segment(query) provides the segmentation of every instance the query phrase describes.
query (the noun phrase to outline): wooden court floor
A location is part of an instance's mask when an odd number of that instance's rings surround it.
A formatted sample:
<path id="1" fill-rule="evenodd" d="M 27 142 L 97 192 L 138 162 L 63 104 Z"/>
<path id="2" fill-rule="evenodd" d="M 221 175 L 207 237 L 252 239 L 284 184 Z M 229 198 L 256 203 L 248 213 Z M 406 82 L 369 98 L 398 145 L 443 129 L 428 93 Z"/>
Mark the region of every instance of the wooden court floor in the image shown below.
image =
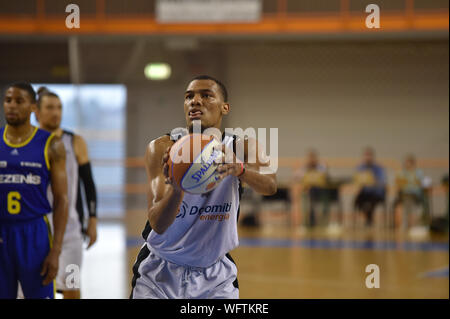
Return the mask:
<path id="1" fill-rule="evenodd" d="M 238 279 L 240 287 L 240 298 L 309 299 L 386 298 L 449 298 L 449 280 L 448 273 L 449 261 L 448 236 L 431 234 L 428 238 L 412 239 L 404 233 L 377 229 L 367 230 L 344 229 L 340 234 L 329 235 L 323 227 L 307 230 L 280 225 L 254 228 L 239 227 L 240 246 L 231 253 L 238 267 Z M 142 240 L 135 234 L 127 234 L 127 254 L 128 283 L 131 282 L 131 268 L 138 253 Z M 379 269 L 379 288 L 366 288 L 366 277 L 371 274 L 365 272 L 368 264 L 376 264 Z"/>

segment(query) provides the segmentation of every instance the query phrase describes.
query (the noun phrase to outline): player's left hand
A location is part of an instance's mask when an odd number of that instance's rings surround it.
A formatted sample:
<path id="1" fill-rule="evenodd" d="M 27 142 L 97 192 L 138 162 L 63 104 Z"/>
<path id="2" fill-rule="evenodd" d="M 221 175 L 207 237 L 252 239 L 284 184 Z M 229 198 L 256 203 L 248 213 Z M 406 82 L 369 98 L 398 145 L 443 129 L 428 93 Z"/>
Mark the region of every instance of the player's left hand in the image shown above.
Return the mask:
<path id="1" fill-rule="evenodd" d="M 89 238 L 89 243 L 86 249 L 88 249 L 96 242 L 97 238 L 97 218 L 93 217 L 90 217 L 89 219 L 88 226 L 86 230 L 86 234 Z"/>
<path id="2" fill-rule="evenodd" d="M 51 283 L 56 277 L 58 271 L 59 263 L 59 254 L 56 250 L 52 249 L 51 249 L 48 255 L 45 259 L 43 263 L 42 269 L 40 275 L 45 277 L 42 283 L 45 286 Z"/>
<path id="3" fill-rule="evenodd" d="M 221 163 L 217 166 L 217 171 L 219 174 L 219 180 L 223 180 L 226 177 L 230 175 L 237 176 L 241 175 L 242 171 L 242 162 L 237 159 L 233 151 L 225 146 L 226 145 L 221 145 L 221 148 L 215 150 L 222 151 L 222 158 Z"/>

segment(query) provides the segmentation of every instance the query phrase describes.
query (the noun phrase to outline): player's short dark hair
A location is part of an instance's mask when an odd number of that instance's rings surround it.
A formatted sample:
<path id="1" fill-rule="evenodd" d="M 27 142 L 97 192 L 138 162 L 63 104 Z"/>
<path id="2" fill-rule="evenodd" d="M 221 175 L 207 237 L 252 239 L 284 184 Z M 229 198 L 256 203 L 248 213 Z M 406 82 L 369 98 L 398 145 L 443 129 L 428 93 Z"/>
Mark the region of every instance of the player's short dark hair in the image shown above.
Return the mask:
<path id="1" fill-rule="evenodd" d="M 32 103 L 36 103 L 36 93 L 30 83 L 26 82 L 15 82 L 7 86 L 5 91 L 9 89 L 10 88 L 16 88 L 24 90 L 29 94 Z"/>
<path id="2" fill-rule="evenodd" d="M 59 96 L 55 93 L 49 90 L 44 86 L 42 87 L 40 87 L 37 92 L 38 97 L 37 102 L 37 107 L 40 109 L 43 97 L 47 96 L 59 98 Z"/>
<path id="3" fill-rule="evenodd" d="M 229 101 L 228 100 L 228 92 L 225 86 L 222 82 L 211 76 L 207 75 L 200 75 L 195 77 L 189 82 L 191 82 L 195 80 L 211 80 L 215 82 L 219 87 L 223 96 L 225 102 Z"/>

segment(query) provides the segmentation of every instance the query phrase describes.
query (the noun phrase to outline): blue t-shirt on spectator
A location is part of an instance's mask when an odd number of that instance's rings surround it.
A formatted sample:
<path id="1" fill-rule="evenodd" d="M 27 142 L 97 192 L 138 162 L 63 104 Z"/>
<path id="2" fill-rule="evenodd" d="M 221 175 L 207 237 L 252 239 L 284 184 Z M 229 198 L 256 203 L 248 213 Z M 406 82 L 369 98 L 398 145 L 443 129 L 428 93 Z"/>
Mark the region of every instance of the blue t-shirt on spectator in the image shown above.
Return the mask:
<path id="1" fill-rule="evenodd" d="M 361 164 L 357 169 L 358 172 L 362 172 L 367 170 L 371 171 L 375 179 L 375 185 L 371 186 L 364 186 L 360 192 L 367 194 L 372 194 L 384 198 L 385 194 L 386 180 L 386 176 L 384 168 L 376 164 Z"/>

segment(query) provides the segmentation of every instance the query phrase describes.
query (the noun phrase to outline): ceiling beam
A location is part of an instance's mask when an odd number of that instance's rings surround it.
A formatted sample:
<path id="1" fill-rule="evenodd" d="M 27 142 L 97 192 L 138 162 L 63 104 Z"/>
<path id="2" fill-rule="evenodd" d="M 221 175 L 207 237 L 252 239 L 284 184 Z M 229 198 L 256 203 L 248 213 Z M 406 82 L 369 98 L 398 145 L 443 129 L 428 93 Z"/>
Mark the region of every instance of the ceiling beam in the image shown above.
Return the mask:
<path id="1" fill-rule="evenodd" d="M 313 34 L 329 34 L 358 32 L 365 34 L 374 33 L 412 31 L 448 31 L 449 25 L 449 11 L 423 12 L 415 11 L 413 16 L 404 12 L 396 13 L 386 13 L 381 16 L 381 29 L 368 29 L 365 25 L 366 14 L 351 14 L 344 16 L 337 14 L 322 14 L 318 15 L 298 14 L 290 14 L 283 17 L 272 15 L 265 15 L 259 23 L 221 23 L 187 24 L 183 23 L 177 24 L 159 24 L 153 16 L 145 17 L 128 17 L 101 19 L 84 17 L 81 29 L 67 29 L 63 19 L 55 17 L 47 17 L 44 21 L 33 17 L 19 17 L 5 16 L 0 18 L 0 34 L 69 35 L 83 34 L 98 35 L 114 34 L 119 35 L 239 35 L 250 34 L 254 35 Z"/>

